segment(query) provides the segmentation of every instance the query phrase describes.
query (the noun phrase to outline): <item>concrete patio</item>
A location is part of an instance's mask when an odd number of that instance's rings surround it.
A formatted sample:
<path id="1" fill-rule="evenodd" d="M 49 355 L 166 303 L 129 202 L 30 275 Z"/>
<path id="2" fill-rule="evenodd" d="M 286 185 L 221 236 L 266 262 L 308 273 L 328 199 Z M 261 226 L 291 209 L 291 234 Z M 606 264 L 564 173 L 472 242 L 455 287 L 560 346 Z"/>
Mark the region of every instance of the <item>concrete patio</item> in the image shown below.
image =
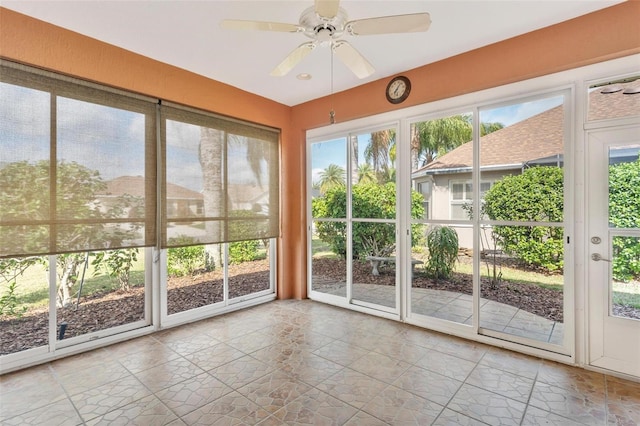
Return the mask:
<path id="1" fill-rule="evenodd" d="M 480 325 L 484 328 L 538 341 L 556 344 L 562 344 L 564 333 L 564 324 L 541 317 L 516 307 L 486 299 L 480 299 Z M 411 312 L 413 313 L 465 324 L 472 324 L 472 296 L 465 294 L 442 290 L 411 288 Z M 388 307 L 395 307 L 395 286 L 367 284 L 353 284 L 353 299 Z M 322 278 L 314 276 L 314 289 L 324 293 L 346 297 L 346 283 L 319 283 Z"/>

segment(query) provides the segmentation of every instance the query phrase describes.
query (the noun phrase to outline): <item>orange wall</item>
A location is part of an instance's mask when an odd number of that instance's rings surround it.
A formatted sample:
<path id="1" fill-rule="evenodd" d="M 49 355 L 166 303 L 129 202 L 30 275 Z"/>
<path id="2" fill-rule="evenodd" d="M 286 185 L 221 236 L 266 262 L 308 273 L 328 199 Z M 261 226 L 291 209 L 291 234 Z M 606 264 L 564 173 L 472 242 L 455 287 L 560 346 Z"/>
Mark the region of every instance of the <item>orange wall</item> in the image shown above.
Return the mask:
<path id="1" fill-rule="evenodd" d="M 279 242 L 278 277 L 280 298 L 306 298 L 305 130 L 328 124 L 328 112 L 332 104 L 341 122 L 401 108 L 387 103 L 384 94 L 388 77 L 344 92 L 334 94 L 330 104 L 328 98 L 322 98 L 291 108 L 241 90 L 25 16 L 0 7 L 0 57 L 98 82 L 105 84 L 282 129 L 282 237 Z M 629 1 L 603 10 L 402 73 L 412 79 L 412 94 L 402 107 L 421 104 L 640 52 L 640 1 Z"/>

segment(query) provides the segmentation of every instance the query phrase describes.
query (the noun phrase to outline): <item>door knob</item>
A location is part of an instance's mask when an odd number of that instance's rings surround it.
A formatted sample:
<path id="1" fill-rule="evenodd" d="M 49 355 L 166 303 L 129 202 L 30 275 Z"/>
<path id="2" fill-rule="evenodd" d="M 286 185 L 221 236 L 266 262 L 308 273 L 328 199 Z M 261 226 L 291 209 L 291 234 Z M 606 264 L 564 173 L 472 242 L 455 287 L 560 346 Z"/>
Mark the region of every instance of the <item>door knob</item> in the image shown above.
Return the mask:
<path id="1" fill-rule="evenodd" d="M 611 260 L 609 259 L 604 258 L 598 253 L 594 253 L 591 255 L 591 259 L 595 261 L 604 261 L 611 262 Z"/>

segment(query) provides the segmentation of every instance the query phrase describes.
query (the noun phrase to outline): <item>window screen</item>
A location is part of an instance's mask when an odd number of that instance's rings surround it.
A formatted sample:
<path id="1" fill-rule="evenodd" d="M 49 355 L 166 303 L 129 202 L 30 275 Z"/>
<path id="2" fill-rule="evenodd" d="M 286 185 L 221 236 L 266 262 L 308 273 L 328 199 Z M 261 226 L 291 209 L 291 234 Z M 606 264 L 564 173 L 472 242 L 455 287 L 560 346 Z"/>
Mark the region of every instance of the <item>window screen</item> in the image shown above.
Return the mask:
<path id="1" fill-rule="evenodd" d="M 166 173 L 163 183 L 164 214 L 162 243 L 163 247 L 271 238 L 277 236 L 279 231 L 279 132 L 189 110 L 162 105 L 161 125 L 164 150 L 163 155 Z"/>
<path id="2" fill-rule="evenodd" d="M 0 77 L 0 257 L 35 254 L 48 254 L 155 245 L 155 167 L 155 129 L 153 125 L 155 107 L 153 103 L 23 70 L 15 67 L 1 66 Z"/>

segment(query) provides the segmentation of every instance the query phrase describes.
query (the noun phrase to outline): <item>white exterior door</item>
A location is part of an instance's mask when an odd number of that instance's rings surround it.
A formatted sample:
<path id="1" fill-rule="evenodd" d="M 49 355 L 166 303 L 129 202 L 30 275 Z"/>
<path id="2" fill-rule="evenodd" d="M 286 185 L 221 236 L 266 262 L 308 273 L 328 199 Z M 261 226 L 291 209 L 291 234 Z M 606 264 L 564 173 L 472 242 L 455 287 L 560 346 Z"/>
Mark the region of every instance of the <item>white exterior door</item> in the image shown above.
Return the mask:
<path id="1" fill-rule="evenodd" d="M 640 319 L 632 305 L 640 303 L 640 279 L 637 272 L 640 254 L 640 219 L 637 215 L 640 196 L 637 183 L 640 179 L 633 164 L 639 162 L 638 155 L 640 148 L 640 125 L 627 126 L 588 132 L 588 167 L 587 171 L 588 193 L 588 248 L 586 252 L 588 265 L 589 364 L 640 378 Z"/>

